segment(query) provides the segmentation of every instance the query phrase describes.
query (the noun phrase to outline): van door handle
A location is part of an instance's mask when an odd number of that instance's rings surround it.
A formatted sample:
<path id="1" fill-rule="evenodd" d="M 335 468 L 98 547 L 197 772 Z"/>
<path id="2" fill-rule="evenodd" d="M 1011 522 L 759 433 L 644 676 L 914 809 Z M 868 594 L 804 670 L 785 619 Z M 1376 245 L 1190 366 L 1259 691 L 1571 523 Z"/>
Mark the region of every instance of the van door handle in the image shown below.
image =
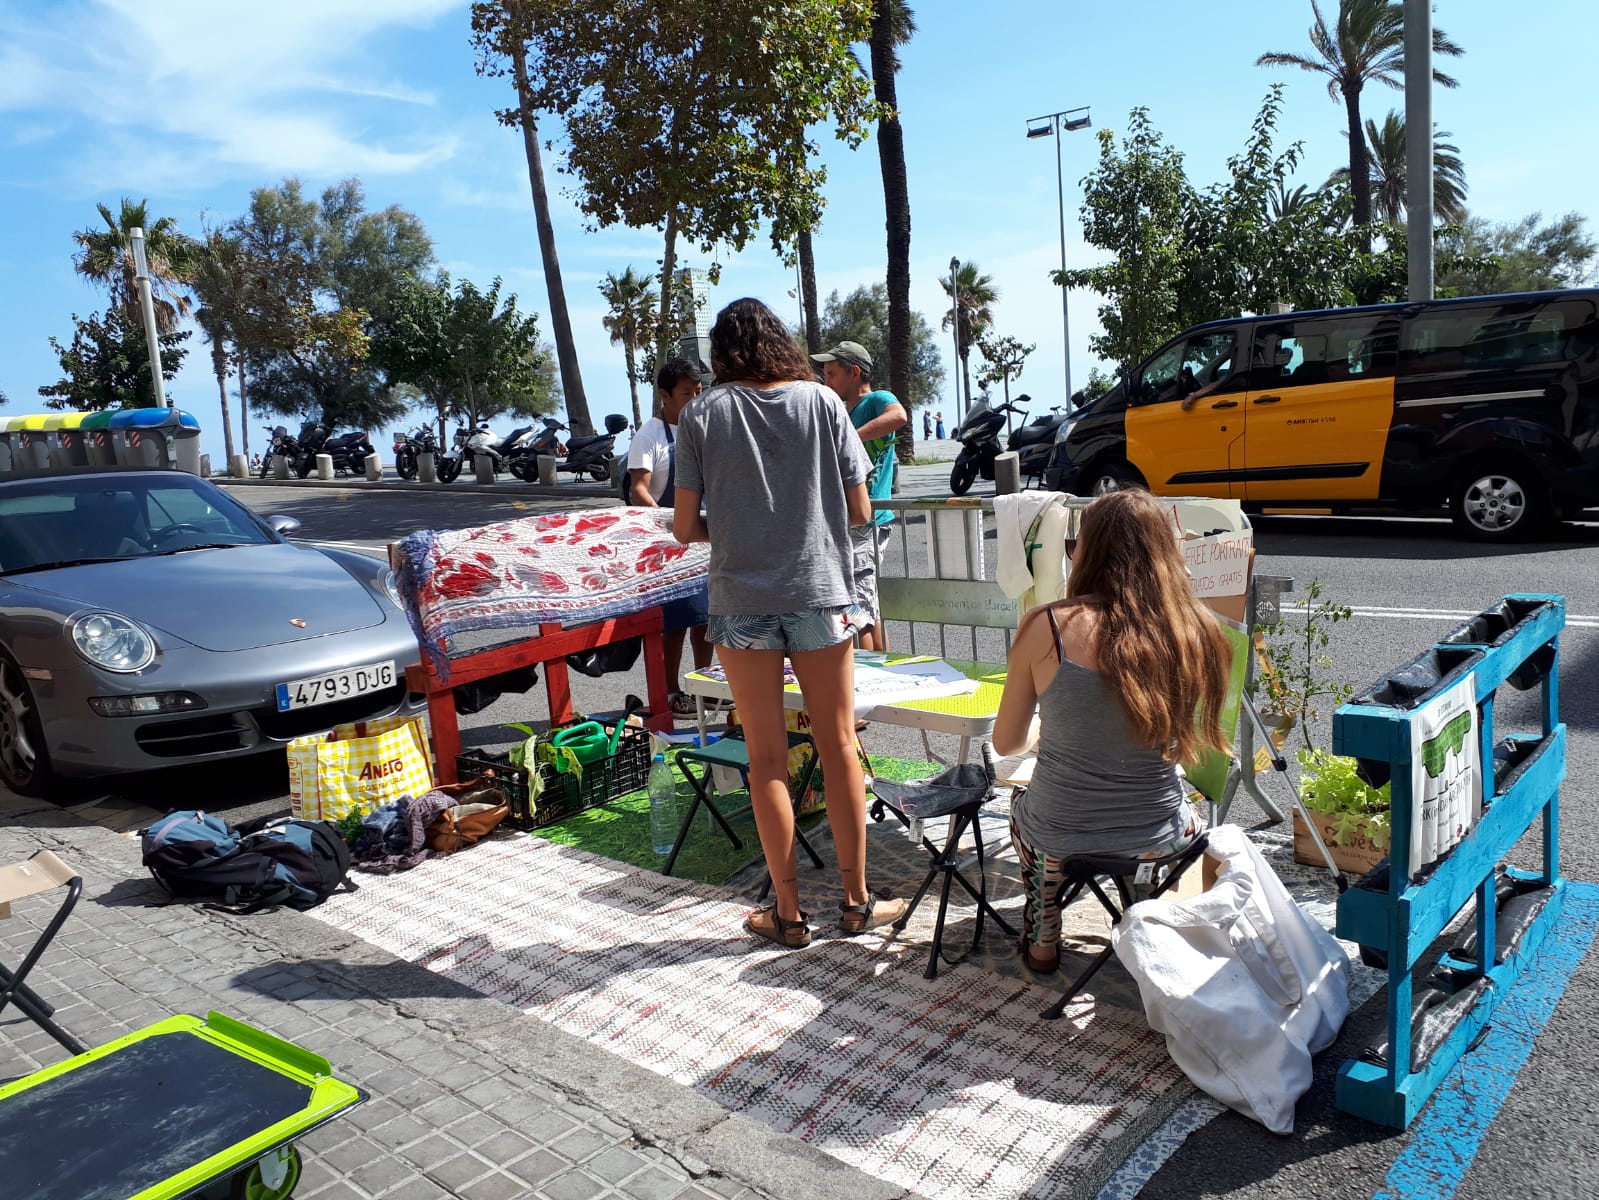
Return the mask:
<path id="1" fill-rule="evenodd" d="M 1219 401 L 1209 406 L 1213 409 L 1225 409 L 1237 407 L 1237 402 L 1229 400 Z"/>
<path id="2" fill-rule="evenodd" d="M 1271 404 L 1280 402 L 1281 396 L 1269 395 L 1257 398 L 1252 402 L 1255 404 Z"/>

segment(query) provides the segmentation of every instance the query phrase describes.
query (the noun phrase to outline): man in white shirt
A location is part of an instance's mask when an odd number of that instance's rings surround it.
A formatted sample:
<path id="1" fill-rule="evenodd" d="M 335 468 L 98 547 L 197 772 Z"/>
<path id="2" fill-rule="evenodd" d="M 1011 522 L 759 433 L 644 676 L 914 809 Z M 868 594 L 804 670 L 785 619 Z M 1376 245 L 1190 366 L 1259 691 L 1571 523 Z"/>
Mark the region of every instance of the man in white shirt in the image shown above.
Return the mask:
<path id="1" fill-rule="evenodd" d="M 648 507 L 672 507 L 675 488 L 674 455 L 677 420 L 688 403 L 700 394 L 706 372 L 698 365 L 680 357 L 668 361 L 657 374 L 656 386 L 661 415 L 645 421 L 628 446 L 629 504 Z M 706 637 L 707 592 L 703 589 L 696 595 L 669 602 L 663 606 L 664 629 L 663 646 L 667 674 L 675 683 L 679 676 L 685 633 L 691 638 L 693 660 L 697 671 L 712 665 L 713 647 Z M 676 689 L 671 696 L 673 715 L 690 716 L 696 713 L 693 698 Z"/>

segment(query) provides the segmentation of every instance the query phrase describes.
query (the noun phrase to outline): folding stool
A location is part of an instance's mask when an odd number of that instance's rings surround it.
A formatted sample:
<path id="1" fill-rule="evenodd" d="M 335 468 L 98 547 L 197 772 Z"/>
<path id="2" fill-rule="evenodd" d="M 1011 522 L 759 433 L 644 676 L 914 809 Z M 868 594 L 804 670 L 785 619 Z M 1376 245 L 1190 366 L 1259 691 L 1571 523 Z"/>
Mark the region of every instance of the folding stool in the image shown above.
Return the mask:
<path id="1" fill-rule="evenodd" d="M 82 891 L 82 878 L 49 850 L 40 850 L 27 860 L 0 867 L 0 918 L 10 918 L 12 903 L 65 886 L 67 895 L 14 972 L 0 964 L 0 1012 L 11 1003 L 74 1055 L 85 1053 L 85 1047 L 53 1021 L 55 1009 L 26 984 L 26 979 L 77 903 Z"/>

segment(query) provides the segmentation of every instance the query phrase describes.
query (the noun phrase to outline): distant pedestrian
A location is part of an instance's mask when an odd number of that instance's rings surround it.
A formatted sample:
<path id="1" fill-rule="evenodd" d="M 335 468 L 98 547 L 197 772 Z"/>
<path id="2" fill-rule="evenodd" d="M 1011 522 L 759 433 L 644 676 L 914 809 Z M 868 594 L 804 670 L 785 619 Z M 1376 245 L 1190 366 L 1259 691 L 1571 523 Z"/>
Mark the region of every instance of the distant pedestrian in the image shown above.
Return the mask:
<path id="1" fill-rule="evenodd" d="M 261 458 L 259 453 L 252 455 L 251 464 L 251 470 L 259 470 L 261 465 Z"/>
<path id="2" fill-rule="evenodd" d="M 932 440 L 933 436 L 932 414 L 924 411 L 924 440 Z"/>
<path id="3" fill-rule="evenodd" d="M 935 414 L 936 428 L 936 437 L 939 441 L 945 439 L 945 430 L 944 419 L 941 412 Z"/>

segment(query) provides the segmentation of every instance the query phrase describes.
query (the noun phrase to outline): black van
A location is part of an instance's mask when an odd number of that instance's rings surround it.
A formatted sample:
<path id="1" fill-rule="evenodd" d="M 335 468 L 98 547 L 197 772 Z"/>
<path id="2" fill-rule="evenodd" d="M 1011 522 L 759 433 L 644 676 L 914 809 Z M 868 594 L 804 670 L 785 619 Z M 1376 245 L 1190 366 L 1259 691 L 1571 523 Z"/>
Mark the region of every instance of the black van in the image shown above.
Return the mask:
<path id="1" fill-rule="evenodd" d="M 1196 326 L 1161 347 L 1117 386 L 1082 409 L 1058 436 L 1045 481 L 1053 489 L 1088 494 L 1139 484 L 1158 494 L 1235 498 L 1264 513 L 1448 508 L 1455 525 L 1471 537 L 1498 542 L 1533 536 L 1550 521 L 1599 504 L 1599 289 L 1576 289 L 1247 317 Z"/>

